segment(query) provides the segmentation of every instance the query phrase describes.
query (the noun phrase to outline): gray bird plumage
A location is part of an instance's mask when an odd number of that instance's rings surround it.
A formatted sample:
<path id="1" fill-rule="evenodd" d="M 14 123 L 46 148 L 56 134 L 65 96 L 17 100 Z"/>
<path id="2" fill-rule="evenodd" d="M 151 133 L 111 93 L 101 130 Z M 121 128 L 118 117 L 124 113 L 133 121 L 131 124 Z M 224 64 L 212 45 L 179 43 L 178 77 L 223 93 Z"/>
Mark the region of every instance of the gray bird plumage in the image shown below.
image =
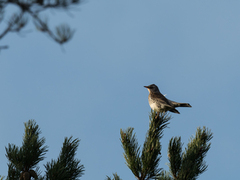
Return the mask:
<path id="1" fill-rule="evenodd" d="M 143 86 L 148 89 L 149 93 L 148 99 L 151 109 L 157 112 L 158 112 L 158 116 L 160 112 L 164 112 L 169 111 L 171 112 L 180 114 L 178 110 L 174 109 L 177 107 L 193 107 L 188 103 L 181 103 L 169 100 L 165 96 L 161 94 L 158 88 L 155 84 L 152 84 L 148 86 Z"/>

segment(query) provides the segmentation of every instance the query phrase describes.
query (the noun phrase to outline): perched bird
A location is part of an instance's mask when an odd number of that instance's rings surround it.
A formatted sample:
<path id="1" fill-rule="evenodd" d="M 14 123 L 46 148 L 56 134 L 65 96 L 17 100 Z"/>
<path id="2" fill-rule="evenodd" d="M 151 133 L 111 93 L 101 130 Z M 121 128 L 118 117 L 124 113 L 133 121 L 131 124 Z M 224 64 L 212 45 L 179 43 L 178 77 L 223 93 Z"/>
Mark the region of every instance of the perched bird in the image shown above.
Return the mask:
<path id="1" fill-rule="evenodd" d="M 180 103 L 172 101 L 168 99 L 163 95 L 160 92 L 158 88 L 155 84 L 152 84 L 148 86 L 143 86 L 149 91 L 149 95 L 148 98 L 149 104 L 152 110 L 156 111 L 158 113 L 157 115 L 158 117 L 160 112 L 164 112 L 169 111 L 175 113 L 180 114 L 178 110 L 174 109 L 177 107 L 193 107 L 188 103 Z"/>

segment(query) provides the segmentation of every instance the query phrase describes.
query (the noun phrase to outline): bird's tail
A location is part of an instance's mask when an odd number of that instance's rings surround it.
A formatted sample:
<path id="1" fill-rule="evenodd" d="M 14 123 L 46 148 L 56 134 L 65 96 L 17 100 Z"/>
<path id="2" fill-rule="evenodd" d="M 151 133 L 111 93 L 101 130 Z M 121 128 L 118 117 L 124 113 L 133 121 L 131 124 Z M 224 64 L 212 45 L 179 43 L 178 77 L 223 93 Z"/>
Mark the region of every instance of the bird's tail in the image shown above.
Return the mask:
<path id="1" fill-rule="evenodd" d="M 174 106 L 175 107 L 193 107 L 188 103 L 180 103 L 172 101 L 171 102 Z"/>
<path id="2" fill-rule="evenodd" d="M 178 103 L 179 105 L 179 107 L 193 107 L 188 103 Z"/>

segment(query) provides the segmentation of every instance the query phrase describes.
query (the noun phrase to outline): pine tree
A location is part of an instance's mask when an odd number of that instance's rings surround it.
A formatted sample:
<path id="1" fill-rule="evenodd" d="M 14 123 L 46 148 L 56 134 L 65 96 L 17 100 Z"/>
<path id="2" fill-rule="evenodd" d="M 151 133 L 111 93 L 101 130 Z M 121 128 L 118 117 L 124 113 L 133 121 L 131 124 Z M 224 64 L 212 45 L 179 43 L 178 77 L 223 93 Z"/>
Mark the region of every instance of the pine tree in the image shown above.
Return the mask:
<path id="1" fill-rule="evenodd" d="M 83 175 L 84 166 L 80 164 L 80 160 L 75 158 L 76 152 L 79 145 L 79 139 L 65 138 L 61 152 L 57 160 L 53 160 L 45 165 L 46 171 L 46 176 L 40 176 L 39 170 L 38 163 L 44 159 L 48 148 L 45 144 L 45 138 L 40 138 L 39 136 L 41 132 L 39 127 L 34 120 L 30 120 L 25 123 L 25 131 L 22 145 L 23 146 L 19 147 L 13 144 L 9 144 L 6 148 L 6 156 L 9 160 L 8 167 L 8 173 L 7 180 L 29 180 L 33 178 L 41 180 L 65 180 L 67 179 L 72 180 L 76 180 Z"/>
<path id="2" fill-rule="evenodd" d="M 39 162 L 43 160 L 45 155 L 47 151 L 47 146 L 44 146 L 45 140 L 44 138 L 39 138 L 40 130 L 36 122 L 32 121 L 28 121 L 25 125 L 25 133 L 23 138 L 23 142 L 21 147 L 19 147 L 13 144 L 9 144 L 7 149 L 6 147 L 6 156 L 8 159 L 10 163 L 8 165 L 9 169 L 9 173 L 8 178 L 10 180 L 17 178 L 27 180 L 33 177 L 37 180 L 37 175 L 35 171 L 33 170 Z"/>
<path id="3" fill-rule="evenodd" d="M 3 30 L 0 33 L 0 40 L 10 33 L 20 33 L 24 27 L 28 24 L 29 17 L 32 19 L 37 29 L 42 32 L 46 34 L 57 43 L 62 44 L 67 42 L 73 37 L 74 32 L 67 24 L 62 24 L 56 27 L 54 31 L 49 28 L 48 18 L 43 19 L 42 16 L 43 12 L 50 9 L 55 10 L 62 9 L 66 11 L 79 4 L 83 0 L 26 0 L 0 0 L 0 24 Z M 8 5 L 14 6 L 18 8 L 18 11 L 13 13 L 10 17 L 5 17 L 5 13 Z M 9 48 L 7 45 L 0 46 L 0 50 Z M 5 28 L 1 22 L 7 22 Z"/>
<path id="4" fill-rule="evenodd" d="M 141 151 L 140 150 L 135 133 L 133 133 L 134 128 L 128 128 L 125 130 L 120 129 L 121 140 L 122 146 L 124 150 L 124 156 L 127 165 L 134 175 L 138 180 L 148 180 L 152 179 L 163 180 L 195 180 L 201 174 L 206 171 L 207 167 L 206 163 L 204 159 L 211 145 L 209 141 L 213 138 L 211 131 L 205 127 L 197 129 L 195 137 L 191 137 L 191 139 L 184 151 L 182 149 L 181 137 L 175 137 L 170 140 L 168 149 L 169 165 L 170 172 L 165 171 L 159 167 L 159 163 L 161 158 L 161 143 L 160 141 L 163 136 L 163 131 L 168 125 L 171 118 L 167 113 L 160 113 L 160 116 L 156 118 L 156 112 L 151 111 L 150 118 L 149 127 L 143 147 Z"/>

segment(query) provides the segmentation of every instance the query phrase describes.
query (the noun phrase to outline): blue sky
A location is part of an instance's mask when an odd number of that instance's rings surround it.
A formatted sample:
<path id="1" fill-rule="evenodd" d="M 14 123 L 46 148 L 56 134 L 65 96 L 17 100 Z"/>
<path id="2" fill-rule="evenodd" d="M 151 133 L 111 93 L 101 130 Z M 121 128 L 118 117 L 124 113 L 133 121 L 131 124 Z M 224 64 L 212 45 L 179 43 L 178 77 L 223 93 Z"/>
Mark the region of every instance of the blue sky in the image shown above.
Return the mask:
<path id="1" fill-rule="evenodd" d="M 163 94 L 172 100 L 191 103 L 192 108 L 179 108 L 180 114 L 172 114 L 172 119 L 168 129 L 164 130 L 164 136 L 162 140 L 162 157 L 160 166 L 168 171 L 167 149 L 170 138 L 176 136 L 181 136 L 185 146 L 191 135 L 195 134 L 197 127 L 207 126 L 213 133 L 212 146 L 206 158 L 208 169 L 199 179 L 238 179 L 237 175 L 240 158 L 238 152 L 240 148 L 238 115 L 240 104 L 239 98 L 240 60 L 240 13 L 239 9 L 240 1 L 206 0 L 196 1 L 182 0 L 178 1 L 168 0 L 152 0 L 148 1 L 138 0 L 89 0 L 73 11 L 71 16 L 64 12 L 49 11 L 49 19 L 53 24 L 68 22 L 76 31 L 73 39 L 62 48 L 45 35 L 35 30 L 34 26 L 29 24 L 26 30 L 33 30 L 24 37 L 14 34 L 10 34 L 1 41 L 1 45 L 9 44 L 10 49 L 1 51 L 0 58 L 0 116 L 1 122 L 0 131 L 2 139 L 0 143 L 0 174 L 7 176 L 7 160 L 5 156 L 5 148 L 10 142 L 21 146 L 24 127 L 23 123 L 34 118 L 39 125 L 46 140 L 49 150 L 44 161 L 39 166 L 44 173 L 43 164 L 58 157 L 64 138 L 71 136 L 81 139 L 77 155 L 85 167 L 85 172 L 81 180 L 103 179 L 113 173 L 117 172 L 123 180 L 135 178 L 126 165 L 120 141 L 120 128 L 134 127 L 139 143 L 143 143 L 148 128 L 150 108 L 147 101 L 148 91 L 142 86 L 155 83 Z"/>

